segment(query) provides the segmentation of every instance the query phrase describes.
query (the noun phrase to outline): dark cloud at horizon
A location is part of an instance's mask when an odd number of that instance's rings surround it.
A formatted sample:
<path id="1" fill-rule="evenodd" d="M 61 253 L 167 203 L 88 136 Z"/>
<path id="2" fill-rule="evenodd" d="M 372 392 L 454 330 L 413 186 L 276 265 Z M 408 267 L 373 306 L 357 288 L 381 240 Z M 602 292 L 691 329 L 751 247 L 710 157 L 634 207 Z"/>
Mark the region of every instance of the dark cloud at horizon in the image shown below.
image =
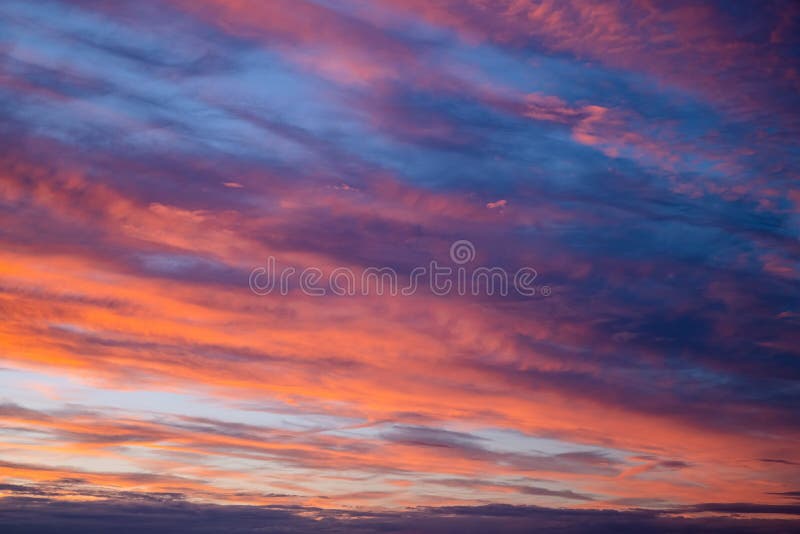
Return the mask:
<path id="1" fill-rule="evenodd" d="M 699 505 L 692 510 L 732 513 L 739 517 L 710 517 L 694 518 L 678 517 L 676 513 L 651 510 L 630 511 L 558 509 L 529 506 L 490 505 L 408 509 L 404 511 L 364 511 L 272 506 L 267 507 L 193 504 L 168 498 L 159 503 L 150 498 L 139 500 L 130 496 L 124 501 L 74 503 L 26 498 L 6 498 L 0 501 L 0 521 L 6 534 L 44 534 L 53 532 L 91 534 L 113 531 L 121 534 L 145 532 L 154 534 L 188 532 L 201 534 L 223 532 L 234 534 L 257 532 L 284 533 L 362 533 L 367 534 L 387 532 L 428 534 L 502 532 L 516 533 L 531 532 L 573 534 L 590 532 L 616 534 L 647 532 L 657 533 L 787 533 L 796 531 L 800 520 L 753 518 L 747 514 L 774 513 L 800 515 L 800 506 L 778 509 L 742 503 Z"/>

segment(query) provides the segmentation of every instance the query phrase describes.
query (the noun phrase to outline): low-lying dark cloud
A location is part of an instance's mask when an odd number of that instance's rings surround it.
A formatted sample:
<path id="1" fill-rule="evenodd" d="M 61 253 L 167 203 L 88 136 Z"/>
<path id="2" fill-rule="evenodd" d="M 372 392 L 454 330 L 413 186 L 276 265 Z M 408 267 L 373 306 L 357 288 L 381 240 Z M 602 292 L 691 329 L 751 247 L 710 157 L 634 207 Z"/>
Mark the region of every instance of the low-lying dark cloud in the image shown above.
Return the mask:
<path id="1" fill-rule="evenodd" d="M 128 495 L 125 501 L 89 502 L 60 502 L 43 499 L 9 497 L 0 501 L 0 521 L 6 534 L 97 534 L 111 532 L 122 534 L 146 532 L 150 534 L 174 534 L 179 532 L 244 534 L 257 532 L 338 534 L 343 533 L 413 533 L 426 534 L 498 532 L 575 534 L 589 532 L 602 534 L 651 533 L 776 533 L 798 531 L 800 520 L 750 518 L 746 514 L 769 513 L 800 514 L 799 507 L 779 512 L 775 509 L 740 503 L 729 505 L 713 504 L 696 506 L 697 511 L 721 511 L 739 516 L 690 518 L 653 510 L 622 511 L 561 509 L 527 506 L 490 505 L 469 507 L 463 506 L 411 509 L 403 511 L 363 512 L 291 506 L 224 506 L 193 503 L 172 499 L 157 502 Z"/>

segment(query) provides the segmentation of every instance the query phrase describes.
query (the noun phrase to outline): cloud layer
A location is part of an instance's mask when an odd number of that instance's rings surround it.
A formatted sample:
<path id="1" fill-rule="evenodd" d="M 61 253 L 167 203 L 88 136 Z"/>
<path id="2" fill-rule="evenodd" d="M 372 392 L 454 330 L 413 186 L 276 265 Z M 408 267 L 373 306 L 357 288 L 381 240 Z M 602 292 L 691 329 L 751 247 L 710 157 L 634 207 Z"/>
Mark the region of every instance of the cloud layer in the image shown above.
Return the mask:
<path id="1" fill-rule="evenodd" d="M 800 190 L 798 41 L 800 12 L 794 2 L 749 2 L 394 1 L 313 1 L 9 2 L 0 4 L 0 386 L 0 503 L 21 532 L 40 532 L 61 513 L 98 517 L 77 527 L 88 533 L 145 505 L 171 526 L 192 510 L 247 523 L 274 516 L 288 532 L 324 524 L 331 531 L 359 523 L 366 531 L 424 523 L 432 532 L 457 530 L 474 518 L 523 530 L 536 520 L 579 527 L 587 516 L 613 528 L 664 527 L 705 516 L 796 517 L 800 451 Z M 423 289 L 410 296 L 307 296 L 294 284 L 287 295 L 255 295 L 248 289 L 248 275 L 271 256 L 296 270 L 389 267 L 406 277 L 432 260 L 448 263 L 450 245 L 458 239 L 473 242 L 477 255 L 467 266 L 532 267 L 548 294 L 441 297 Z M 718 519 L 719 528 L 773 528 Z M 345 519 L 353 509 L 377 513 Z"/>

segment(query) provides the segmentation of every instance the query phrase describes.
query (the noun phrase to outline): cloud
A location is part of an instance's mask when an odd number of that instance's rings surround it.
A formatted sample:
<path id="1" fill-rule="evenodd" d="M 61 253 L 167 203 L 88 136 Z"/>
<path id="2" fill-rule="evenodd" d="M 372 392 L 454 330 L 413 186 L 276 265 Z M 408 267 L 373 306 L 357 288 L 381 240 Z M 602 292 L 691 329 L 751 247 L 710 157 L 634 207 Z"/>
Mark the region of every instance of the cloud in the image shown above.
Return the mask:
<path id="1" fill-rule="evenodd" d="M 579 525 L 584 513 L 608 527 L 708 527 L 698 514 L 795 514 L 786 470 L 800 464 L 798 401 L 798 237 L 797 154 L 797 8 L 779 1 L 759 5 L 541 2 L 226 2 L 213 0 L 123 4 L 54 1 L 1 3 L 0 16 L 11 22 L 0 39 L 0 340 L 2 348 L 2 491 L 46 510 L 84 510 L 121 521 L 125 501 L 166 500 L 164 522 L 187 521 L 187 509 L 219 518 L 240 513 L 273 518 L 287 529 L 308 527 L 305 511 L 357 507 L 407 510 L 354 518 L 365 530 L 422 523 L 432 531 L 504 526 L 524 530 L 533 523 Z M 477 255 L 467 266 L 534 267 L 549 297 L 438 297 L 424 290 L 405 298 L 305 296 L 292 281 L 288 295 L 255 296 L 247 288 L 248 274 L 269 256 L 294 269 L 387 266 L 408 277 L 414 267 L 447 261 L 450 244 L 463 238 L 475 243 Z M 196 502 L 279 505 L 274 511 L 199 506 Z M 314 525 L 346 529 L 333 511 Z M 579 512 L 501 505 L 586 506 Z M 108 499 L 106 506 L 55 500 Z M 675 514 L 625 510 L 653 505 Z"/>
<path id="2" fill-rule="evenodd" d="M 750 532 L 770 532 L 791 527 L 794 523 L 786 520 L 746 519 L 673 518 L 656 511 L 619 512 L 604 510 L 578 510 L 494 505 L 471 507 L 420 508 L 401 512 L 366 512 L 277 506 L 271 507 L 223 506 L 165 501 L 157 504 L 147 500 L 139 501 L 128 497 L 123 501 L 61 503 L 40 499 L 5 498 L 1 503 L 8 532 L 45 533 L 57 527 L 60 531 L 103 532 L 112 527 L 123 532 L 145 529 L 155 533 L 189 530 L 193 532 L 217 532 L 221 529 L 234 533 L 264 528 L 282 532 L 332 532 L 355 531 L 362 532 L 409 531 L 431 533 L 463 531 L 469 529 L 484 531 L 528 532 L 533 528 L 540 532 L 578 533 L 590 529 L 594 532 L 673 532 L 677 529 L 701 530 L 705 532 L 741 532 L 743 528 Z"/>

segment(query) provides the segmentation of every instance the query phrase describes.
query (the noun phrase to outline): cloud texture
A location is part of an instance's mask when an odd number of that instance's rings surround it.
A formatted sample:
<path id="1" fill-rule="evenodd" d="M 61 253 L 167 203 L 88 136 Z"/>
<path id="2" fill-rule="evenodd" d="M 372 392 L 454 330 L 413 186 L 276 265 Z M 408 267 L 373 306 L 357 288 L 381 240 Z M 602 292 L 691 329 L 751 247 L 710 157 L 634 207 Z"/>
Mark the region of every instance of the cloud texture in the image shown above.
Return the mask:
<path id="1" fill-rule="evenodd" d="M 183 0 L 126 2 L 5 0 L 0 6 L 0 517 L 15 532 L 45 532 L 63 520 L 78 532 L 104 531 L 146 511 L 156 530 L 189 523 L 249 525 L 273 521 L 285 532 L 399 529 L 462 533 L 468 525 L 524 531 L 534 524 L 578 532 L 590 521 L 601 531 L 783 529 L 800 513 L 800 239 L 800 11 L 794 2 L 360 0 Z M 247 278 L 272 255 L 285 267 L 353 270 L 390 266 L 405 280 L 416 266 L 448 261 L 449 246 L 459 239 L 475 244 L 472 266 L 533 267 L 547 294 L 511 295 L 308 296 L 292 284 L 287 294 L 254 295 Z"/>

